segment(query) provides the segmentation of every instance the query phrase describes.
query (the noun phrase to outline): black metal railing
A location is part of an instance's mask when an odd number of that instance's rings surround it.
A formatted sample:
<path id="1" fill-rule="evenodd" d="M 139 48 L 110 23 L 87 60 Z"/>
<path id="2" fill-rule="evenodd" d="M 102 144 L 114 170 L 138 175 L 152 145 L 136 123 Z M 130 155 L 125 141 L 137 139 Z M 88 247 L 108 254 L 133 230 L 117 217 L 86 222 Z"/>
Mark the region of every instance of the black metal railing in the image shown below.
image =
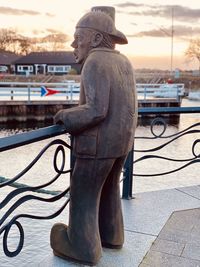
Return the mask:
<path id="1" fill-rule="evenodd" d="M 200 127 L 200 123 L 196 123 L 185 129 L 175 134 L 169 135 L 164 135 L 166 129 L 166 125 L 164 120 L 162 119 L 164 118 L 157 118 L 152 122 L 151 127 L 151 132 L 153 136 L 154 137 L 135 137 L 135 139 L 146 139 L 151 140 L 160 139 L 169 139 L 171 140 L 167 141 L 160 145 L 149 149 L 134 149 L 134 152 L 141 153 L 145 154 L 144 156 L 140 157 L 136 160 L 133 161 L 133 165 L 134 165 L 139 162 L 150 159 L 161 159 L 166 161 L 179 162 L 185 162 L 184 164 L 177 168 L 167 171 L 168 172 L 148 173 L 133 173 L 133 176 L 149 177 L 165 175 L 173 173 L 185 168 L 190 165 L 196 163 L 200 162 L 200 154 L 196 154 L 195 149 L 195 148 L 199 142 L 200 144 L 200 139 L 194 140 L 192 146 L 192 152 L 193 156 L 189 158 L 180 159 L 167 157 L 159 156 L 160 155 L 147 154 L 146 156 L 146 153 L 156 152 L 160 150 L 175 141 L 184 136 L 189 135 L 200 133 L 200 130 L 196 127 Z M 153 129 L 156 122 L 157 124 L 158 122 L 164 126 L 164 130 L 158 135 L 155 134 Z"/>
<path id="2" fill-rule="evenodd" d="M 17 188 L 11 192 L 1 201 L 0 206 L 0 211 L 4 208 L 17 196 L 19 196 L 23 193 L 30 192 L 47 193 L 55 196 L 47 198 L 31 194 L 27 194 L 21 197 L 11 205 L 8 209 L 3 215 L 0 219 L 0 235 L 3 234 L 3 248 L 4 252 L 7 256 L 12 257 L 18 255 L 22 248 L 24 243 L 24 231 L 22 226 L 18 219 L 25 218 L 43 220 L 51 219 L 59 215 L 67 205 L 69 201 L 69 187 L 65 188 L 62 192 L 50 192 L 44 189 L 48 186 L 51 185 L 58 180 L 61 174 L 71 173 L 71 169 L 65 170 L 66 156 L 65 149 L 71 149 L 71 146 L 64 141 L 60 139 L 55 139 L 45 146 L 41 151 L 29 165 L 12 179 L 1 179 L 0 189 L 7 186 L 12 186 Z M 35 165 L 48 149 L 53 146 L 56 146 L 53 158 L 53 167 L 55 172 L 55 176 L 47 182 L 41 185 L 37 186 L 30 186 L 22 184 L 16 182 L 22 177 Z M 66 133 L 64 127 L 56 125 L 32 131 L 31 132 L 18 134 L 14 136 L 5 137 L 0 139 L 0 152 L 4 151 L 35 142 Z M 4 223 L 14 211 L 24 203 L 31 200 L 35 200 L 41 202 L 54 202 L 60 199 L 65 196 L 67 198 L 62 206 L 55 212 L 47 216 L 37 216 L 33 214 L 19 214 L 12 217 L 8 222 Z M 19 232 L 19 242 L 17 247 L 14 251 L 10 251 L 8 247 L 8 237 L 10 230 L 14 225 L 18 228 Z M 59 165 L 58 162 L 58 155 L 59 157 Z"/>
<path id="3" fill-rule="evenodd" d="M 200 107 L 161 107 L 151 108 L 145 107 L 147 108 L 139 108 L 138 112 L 139 116 L 144 116 L 148 115 L 150 116 L 154 116 L 154 118 L 151 117 L 151 122 L 149 126 L 150 132 L 150 136 L 135 136 L 135 143 L 133 146 L 133 151 L 130 152 L 127 158 L 124 168 L 122 198 L 127 199 L 133 199 L 133 182 L 134 176 L 143 177 L 148 177 L 159 176 L 169 174 L 183 169 L 192 164 L 200 162 L 199 155 L 195 153 L 195 148 L 200 141 L 200 139 L 194 140 L 192 147 L 193 158 L 183 159 L 175 159 L 168 157 L 164 157 L 157 155 L 148 153 L 159 151 L 163 148 L 181 138 L 184 136 L 191 135 L 196 133 L 199 134 L 200 130 L 197 129 L 200 123 L 196 123 L 185 129 L 181 131 L 174 134 L 169 135 L 165 135 L 167 127 L 166 119 L 162 115 L 187 114 L 200 113 Z M 142 162 L 149 160 L 150 159 L 161 159 L 167 161 L 182 162 L 186 162 L 182 166 L 166 172 L 150 173 L 136 173 L 134 169 L 137 169 L 137 163 Z M 137 140 L 142 140 L 147 140 L 169 140 L 158 146 L 148 149 L 137 149 Z M 161 131 L 159 134 L 156 134 L 155 129 L 156 125 L 160 125 Z M 143 155 L 134 160 L 136 155 L 142 154 Z"/>
<path id="4" fill-rule="evenodd" d="M 69 186 L 62 191 L 52 193 L 53 196 L 46 198 L 29 193 L 20 197 L 20 195 L 29 192 L 50 193 L 45 188 L 57 181 L 62 174 L 71 173 L 73 164 L 73 158 L 70 156 L 70 169 L 65 170 L 66 154 L 66 149 L 71 149 L 71 145 L 61 139 L 55 139 L 48 144 L 47 144 L 31 163 L 21 172 L 11 179 L 2 179 L 0 185 L 0 189 L 7 186 L 12 186 L 16 188 L 4 198 L 0 204 L 0 209 L 4 208 L 17 196 L 20 198 L 13 203 L 7 210 L 0 219 L 0 235 L 3 235 L 3 246 L 4 252 L 8 257 L 13 257 L 19 254 L 24 244 L 24 231 L 19 219 L 24 218 L 44 220 L 51 219 L 59 215 L 69 202 Z M 191 108 L 147 108 L 139 109 L 139 115 L 153 114 L 159 116 L 151 123 L 150 130 L 153 137 L 135 137 L 136 143 L 138 139 L 147 139 L 151 140 L 156 139 L 169 139 L 161 145 L 150 149 L 136 149 L 135 145 L 132 152 L 130 152 L 125 163 L 123 170 L 123 177 L 122 198 L 127 199 L 131 199 L 133 195 L 133 176 L 151 176 L 164 175 L 170 173 L 175 172 L 200 161 L 199 156 L 195 151 L 195 147 L 200 142 L 200 138 L 194 141 L 192 148 L 193 157 L 179 160 L 167 157 L 163 157 L 158 155 L 152 155 L 151 153 L 160 150 L 183 136 L 190 135 L 196 133 L 200 133 L 200 130 L 196 128 L 200 126 L 199 122 L 178 133 L 171 135 L 164 135 L 167 126 L 163 118 L 159 118 L 162 114 L 187 113 L 200 113 L 200 107 L 195 107 Z M 67 134 L 65 128 L 60 125 L 55 125 L 49 127 L 43 128 L 29 132 L 23 133 L 8 137 L 0 138 L 0 152 L 10 150 L 21 146 L 64 134 Z M 53 157 L 53 166 L 55 173 L 54 177 L 44 184 L 37 186 L 30 186 L 18 183 L 21 177 L 25 174 L 38 162 L 45 152 L 52 146 L 56 147 Z M 39 216 L 24 213 L 16 215 L 9 219 L 10 215 L 19 207 L 26 202 L 33 199 L 42 202 L 54 202 L 66 196 L 64 203 L 56 212 L 47 216 Z M 157 174 L 143 174 L 135 172 L 135 167 L 137 163 L 150 159 L 160 159 L 170 161 L 179 161 L 184 163 L 181 167 L 165 172 L 161 172 Z M 8 236 L 13 224 L 19 229 L 19 242 L 17 247 L 14 251 L 10 251 L 8 247 Z M 157 124 L 162 125 L 163 129 L 160 134 L 155 133 L 154 128 Z M 134 160 L 135 153 L 149 153 Z M 58 155 L 61 160 L 58 165 Z"/>

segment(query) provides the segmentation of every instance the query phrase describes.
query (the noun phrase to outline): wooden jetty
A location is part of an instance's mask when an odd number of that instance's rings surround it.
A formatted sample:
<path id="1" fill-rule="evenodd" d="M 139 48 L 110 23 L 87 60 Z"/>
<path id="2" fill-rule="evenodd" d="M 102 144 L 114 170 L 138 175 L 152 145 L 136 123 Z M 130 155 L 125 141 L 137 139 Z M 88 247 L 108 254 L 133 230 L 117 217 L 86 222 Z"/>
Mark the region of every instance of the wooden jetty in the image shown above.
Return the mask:
<path id="1" fill-rule="evenodd" d="M 31 122 L 35 123 L 40 122 L 51 124 L 53 123 L 53 118 L 57 111 L 62 109 L 66 109 L 77 105 L 78 103 L 77 101 L 73 101 L 73 102 L 65 100 L 66 101 L 32 101 L 29 103 L 26 101 L 15 101 L 0 101 L 0 123 L 2 124 L 10 122 Z M 148 107 L 153 107 L 151 108 L 160 107 L 180 107 L 180 103 L 174 99 L 155 99 L 153 100 L 139 100 L 138 103 L 139 108 Z M 141 116 L 140 114 L 139 121 L 140 124 L 145 124 L 145 123 L 149 124 L 149 121 L 156 115 L 147 115 Z M 178 114 L 169 117 L 166 113 L 165 117 L 169 123 L 174 122 L 172 123 L 177 123 L 179 118 Z"/>
<path id="2" fill-rule="evenodd" d="M 64 83 L 41 83 L 37 82 L 31 83 L 26 83 L 18 82 L 12 83 L 6 82 L 0 83 L 0 123 L 17 122 L 36 122 L 53 123 L 53 118 L 57 111 L 75 106 L 78 104 L 78 97 L 80 84 L 73 81 L 69 81 Z M 139 108 L 152 107 L 152 108 L 159 107 L 180 107 L 182 97 L 184 93 L 184 84 L 136 84 L 138 97 Z M 152 119 L 152 115 L 140 116 L 139 121 L 147 122 Z M 165 116 L 170 123 L 169 118 L 173 117 L 173 121 L 177 121 L 179 119 L 179 115 L 166 115 Z"/>

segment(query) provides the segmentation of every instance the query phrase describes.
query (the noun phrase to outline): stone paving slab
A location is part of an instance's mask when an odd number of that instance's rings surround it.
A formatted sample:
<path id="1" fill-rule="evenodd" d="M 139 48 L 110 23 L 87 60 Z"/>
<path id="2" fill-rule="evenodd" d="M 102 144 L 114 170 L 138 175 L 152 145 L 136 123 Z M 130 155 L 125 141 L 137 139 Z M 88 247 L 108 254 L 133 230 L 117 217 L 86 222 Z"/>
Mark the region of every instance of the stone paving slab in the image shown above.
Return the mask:
<path id="1" fill-rule="evenodd" d="M 180 256 L 182 253 L 185 246 L 185 244 L 183 243 L 179 243 L 172 241 L 162 239 L 158 238 L 157 238 L 153 244 L 151 248 L 151 250 L 166 253 L 168 254 Z"/>
<path id="2" fill-rule="evenodd" d="M 200 246 L 197 246 L 193 244 L 186 244 L 182 254 L 182 256 L 186 258 L 189 258 L 193 259 L 198 260 L 200 261 Z"/>
<path id="3" fill-rule="evenodd" d="M 187 187 L 179 188 L 178 190 L 192 196 L 198 198 L 196 199 L 200 199 L 200 186 L 191 186 Z"/>
<path id="4" fill-rule="evenodd" d="M 195 231 L 194 233 L 193 230 L 200 226 L 200 209 L 189 209 L 191 210 L 186 210 L 175 212 L 173 213 L 162 230 L 161 231 L 158 238 L 161 239 L 172 241 L 174 242 L 187 244 L 188 243 L 192 243 L 198 246 L 199 245 L 200 247 L 200 235 L 197 235 Z"/>
<path id="5" fill-rule="evenodd" d="M 163 190 L 143 193 L 135 194 L 135 199 L 132 201 L 124 201 L 122 202 L 124 214 L 125 228 L 132 231 L 151 234 L 154 235 L 158 235 L 161 230 L 172 213 L 175 211 L 199 207 L 200 205 L 200 199 L 198 199 L 192 195 L 185 194 L 184 192 L 174 189 L 169 189 L 167 190 Z M 196 188 L 198 189 L 200 193 L 200 187 Z"/>
<path id="6" fill-rule="evenodd" d="M 200 261 L 190 259 L 172 255 L 155 251 L 151 251 L 150 249 L 150 251 L 147 255 L 143 261 L 139 266 L 140 267 L 199 267 L 200 265 Z"/>
<path id="7" fill-rule="evenodd" d="M 174 212 L 170 217 L 165 225 L 159 234 L 156 240 L 147 254 L 144 258 L 142 262 L 139 266 L 142 267 L 148 266 L 157 267 L 165 267 L 169 266 L 178 267 L 195 267 L 200 266 L 200 231 L 196 232 L 194 229 L 200 229 L 200 208 L 195 208 L 197 209 L 192 209 Z"/>

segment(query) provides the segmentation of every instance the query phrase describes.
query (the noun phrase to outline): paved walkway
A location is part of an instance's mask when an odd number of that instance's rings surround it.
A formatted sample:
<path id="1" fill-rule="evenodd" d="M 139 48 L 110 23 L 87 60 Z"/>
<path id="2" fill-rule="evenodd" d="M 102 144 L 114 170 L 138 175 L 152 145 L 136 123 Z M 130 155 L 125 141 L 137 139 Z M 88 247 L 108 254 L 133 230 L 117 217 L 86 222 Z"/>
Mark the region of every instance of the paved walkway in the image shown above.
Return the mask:
<path id="1" fill-rule="evenodd" d="M 142 267 L 150 266 L 155 267 L 175 266 L 182 267 L 199 266 L 199 251 L 200 243 L 192 242 L 195 240 L 200 240 L 200 221 L 196 218 L 200 218 L 200 213 L 198 208 L 200 207 L 200 186 L 187 187 L 135 194 L 135 199 L 131 200 L 122 200 L 125 228 L 125 244 L 122 250 L 118 251 L 114 251 L 107 249 L 103 250 L 103 255 L 97 267 L 137 267 L 140 265 Z M 11 267 L 15 266 L 26 267 L 28 266 L 33 267 L 69 267 L 82 266 L 67 262 L 54 256 L 49 245 L 49 233 L 52 226 L 55 222 L 67 222 L 68 212 L 66 209 L 59 217 L 49 221 L 41 221 L 25 219 L 20 220 L 25 230 L 25 243 L 22 251 L 16 258 L 7 258 L 3 253 L 1 245 L 0 250 L 0 267 Z M 23 212 L 41 215 L 46 215 L 50 214 L 63 204 L 63 200 L 58 203 L 46 203 L 42 204 L 35 201 L 31 201 L 19 209 L 18 214 Z M 9 241 L 9 247 L 14 249 L 18 240 L 14 230 Z M 179 248 L 179 239 L 174 239 L 174 236 L 181 239 L 180 232 L 185 236 L 189 238 L 183 242 L 181 240 Z M 188 235 L 190 225 L 195 231 L 195 239 L 193 239 L 194 235 Z M 174 229 L 171 233 L 171 240 L 167 235 L 165 229 Z M 182 210 L 188 210 L 192 212 L 192 217 L 187 211 L 188 219 Z M 177 218 L 175 211 L 180 211 Z M 164 241 L 166 245 L 163 246 L 167 250 L 162 250 Z M 0 237 L 0 244 L 2 244 L 2 237 Z M 178 253 L 174 255 L 174 249 Z M 155 263 L 152 259 L 158 259 Z M 175 222 L 175 227 L 171 224 Z M 178 228 L 181 224 L 183 228 Z M 157 257 L 153 257 L 156 253 Z M 9 193 L 5 191 L 4 194 Z M 0 197 L 2 199 L 3 193 Z M 185 265 L 182 264 L 183 260 Z"/>
<path id="2" fill-rule="evenodd" d="M 160 266 L 165 267 L 169 266 L 186 267 L 195 267 L 200 266 L 200 208 L 195 208 L 197 209 L 192 209 L 174 212 L 168 220 L 156 239 L 151 248 L 139 266 L 142 267 L 153 267 Z"/>

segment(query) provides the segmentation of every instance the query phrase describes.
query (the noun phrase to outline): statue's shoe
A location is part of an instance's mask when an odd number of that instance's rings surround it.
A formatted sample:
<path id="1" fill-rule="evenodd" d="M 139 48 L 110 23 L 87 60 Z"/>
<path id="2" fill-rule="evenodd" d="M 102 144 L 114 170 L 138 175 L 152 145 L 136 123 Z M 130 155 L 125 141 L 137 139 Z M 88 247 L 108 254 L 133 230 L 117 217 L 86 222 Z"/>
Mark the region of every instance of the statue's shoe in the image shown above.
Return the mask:
<path id="1" fill-rule="evenodd" d="M 52 227 L 50 237 L 50 243 L 53 250 L 54 255 L 55 255 L 64 259 L 70 261 L 81 264 L 92 266 L 96 265 L 99 260 L 101 253 L 95 253 L 93 256 L 93 253 L 87 251 L 87 246 L 84 246 L 84 243 L 80 248 L 80 240 L 79 240 L 74 244 L 71 243 L 68 237 L 67 228 L 68 227 L 64 224 L 58 223 Z"/>

